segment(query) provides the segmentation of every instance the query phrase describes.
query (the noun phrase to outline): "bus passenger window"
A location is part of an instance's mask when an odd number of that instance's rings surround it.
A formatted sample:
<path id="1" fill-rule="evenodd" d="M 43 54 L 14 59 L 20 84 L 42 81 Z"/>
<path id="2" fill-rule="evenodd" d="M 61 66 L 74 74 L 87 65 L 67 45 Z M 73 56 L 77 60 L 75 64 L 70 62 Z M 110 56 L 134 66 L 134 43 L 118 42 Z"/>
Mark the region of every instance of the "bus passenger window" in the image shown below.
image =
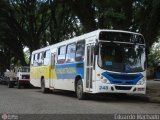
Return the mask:
<path id="1" fill-rule="evenodd" d="M 32 53 L 31 62 L 31 66 L 33 66 L 34 56 Z"/>
<path id="2" fill-rule="evenodd" d="M 34 54 L 33 65 L 34 66 L 38 66 L 38 54 Z"/>
<path id="3" fill-rule="evenodd" d="M 91 48 L 91 66 L 93 66 L 93 61 L 94 63 L 93 59 L 94 61 L 94 45 L 92 45 Z"/>
<path id="4" fill-rule="evenodd" d="M 76 47 L 76 43 L 71 43 L 73 44 L 69 44 L 67 47 L 66 60 L 67 63 L 72 62 L 76 61 L 75 60 L 75 55 Z"/>
<path id="5" fill-rule="evenodd" d="M 49 65 L 50 61 L 49 63 L 50 59 L 50 51 L 48 49 L 46 52 L 45 50 L 44 56 L 44 60 L 43 64 L 45 65 Z"/>
<path id="6" fill-rule="evenodd" d="M 41 66 L 43 62 L 43 53 L 41 53 L 43 52 L 39 53 L 38 65 Z"/>
<path id="7" fill-rule="evenodd" d="M 76 55 L 76 59 L 75 57 L 76 61 L 83 61 L 84 59 L 85 43 L 85 40 L 81 40 L 83 41 L 78 41 L 77 44 Z"/>
<path id="8" fill-rule="evenodd" d="M 57 63 L 60 64 L 64 63 L 65 61 L 66 47 L 67 46 L 61 46 L 60 48 L 59 46 L 58 52 L 58 56 Z"/>
<path id="9" fill-rule="evenodd" d="M 57 53 L 52 53 L 51 56 L 51 60 L 52 70 L 54 68 L 55 64 L 55 54 Z"/>

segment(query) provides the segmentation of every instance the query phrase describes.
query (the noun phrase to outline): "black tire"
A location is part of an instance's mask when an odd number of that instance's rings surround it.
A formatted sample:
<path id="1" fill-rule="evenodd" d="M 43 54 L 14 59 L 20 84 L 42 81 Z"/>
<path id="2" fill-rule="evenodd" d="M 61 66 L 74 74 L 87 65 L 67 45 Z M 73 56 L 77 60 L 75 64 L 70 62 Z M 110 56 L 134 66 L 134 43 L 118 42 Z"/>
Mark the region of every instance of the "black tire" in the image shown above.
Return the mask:
<path id="1" fill-rule="evenodd" d="M 76 85 L 76 94 L 78 99 L 81 100 L 85 99 L 85 93 L 83 91 L 83 86 L 81 78 L 80 81 L 79 79 Z"/>
<path id="2" fill-rule="evenodd" d="M 31 86 L 28 82 L 28 84 L 24 84 L 24 88 L 31 88 Z"/>
<path id="3" fill-rule="evenodd" d="M 21 85 L 18 79 L 17 84 L 17 88 L 20 89 L 21 87 Z"/>
<path id="4" fill-rule="evenodd" d="M 47 87 L 46 89 L 45 86 L 45 81 L 43 77 L 41 80 L 41 89 L 42 93 L 47 93 L 48 91 Z"/>
<path id="5" fill-rule="evenodd" d="M 12 81 L 8 81 L 8 88 L 13 88 L 14 86 Z"/>

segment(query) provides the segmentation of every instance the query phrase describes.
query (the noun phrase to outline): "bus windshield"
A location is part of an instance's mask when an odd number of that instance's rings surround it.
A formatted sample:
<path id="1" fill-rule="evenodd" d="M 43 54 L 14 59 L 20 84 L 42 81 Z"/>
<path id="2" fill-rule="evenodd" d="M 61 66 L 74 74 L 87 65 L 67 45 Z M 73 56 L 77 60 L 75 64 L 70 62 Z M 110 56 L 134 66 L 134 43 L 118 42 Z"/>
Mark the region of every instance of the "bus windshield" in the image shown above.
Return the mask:
<path id="1" fill-rule="evenodd" d="M 104 69 L 117 72 L 141 72 L 145 70 L 145 47 L 144 45 L 132 44 L 121 43 L 115 42 L 117 43 L 109 42 L 100 42 L 99 45 L 98 65 L 103 69 Z"/>

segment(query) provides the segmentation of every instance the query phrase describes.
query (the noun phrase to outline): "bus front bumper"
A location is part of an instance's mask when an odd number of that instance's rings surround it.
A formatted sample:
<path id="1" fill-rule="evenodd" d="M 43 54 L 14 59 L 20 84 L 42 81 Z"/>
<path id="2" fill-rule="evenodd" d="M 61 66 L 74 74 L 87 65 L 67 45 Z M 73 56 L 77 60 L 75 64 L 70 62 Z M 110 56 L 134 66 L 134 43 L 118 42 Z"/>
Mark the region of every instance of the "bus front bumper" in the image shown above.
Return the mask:
<path id="1" fill-rule="evenodd" d="M 108 84 L 100 82 L 97 82 L 95 88 L 96 86 L 96 91 L 93 92 L 96 93 L 123 93 L 138 94 L 145 94 L 146 92 L 146 83 L 145 83 L 142 85 L 127 85 L 113 84 Z"/>

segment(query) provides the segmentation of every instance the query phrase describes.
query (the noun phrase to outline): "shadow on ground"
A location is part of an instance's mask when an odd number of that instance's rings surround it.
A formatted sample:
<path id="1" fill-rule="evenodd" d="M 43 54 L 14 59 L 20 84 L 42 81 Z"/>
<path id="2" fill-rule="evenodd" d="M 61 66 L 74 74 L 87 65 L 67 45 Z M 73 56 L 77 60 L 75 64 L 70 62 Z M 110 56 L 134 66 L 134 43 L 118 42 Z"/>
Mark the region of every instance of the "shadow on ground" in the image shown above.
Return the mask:
<path id="1" fill-rule="evenodd" d="M 85 95 L 88 96 L 83 100 L 87 101 L 91 101 L 104 102 L 149 102 L 149 99 L 144 95 L 140 96 L 142 95 L 136 95 L 120 94 L 111 94 L 107 93 L 109 94 L 89 94 Z M 53 91 L 55 92 L 50 91 L 44 94 L 49 94 L 53 95 L 52 94 L 57 96 L 61 96 L 73 98 L 77 99 L 76 96 L 75 92 L 70 91 L 58 90 Z M 37 92 L 41 92 L 39 88 L 37 91 Z"/>

